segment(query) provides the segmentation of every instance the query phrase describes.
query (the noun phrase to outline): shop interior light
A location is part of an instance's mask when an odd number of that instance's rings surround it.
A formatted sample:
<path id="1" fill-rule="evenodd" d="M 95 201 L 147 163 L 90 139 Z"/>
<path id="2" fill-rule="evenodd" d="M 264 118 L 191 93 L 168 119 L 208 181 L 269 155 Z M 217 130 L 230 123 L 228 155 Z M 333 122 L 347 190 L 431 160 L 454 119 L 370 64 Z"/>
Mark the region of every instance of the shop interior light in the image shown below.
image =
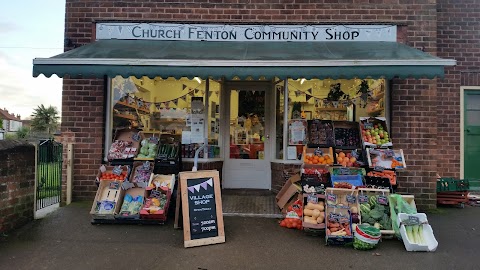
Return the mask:
<path id="1" fill-rule="evenodd" d="M 304 83 L 306 79 L 304 78 L 302 78 L 300 82 L 300 84 L 303 84 Z"/>
<path id="2" fill-rule="evenodd" d="M 194 78 L 197 82 L 201 84 L 202 82 L 200 78 L 198 77 L 194 77 Z"/>

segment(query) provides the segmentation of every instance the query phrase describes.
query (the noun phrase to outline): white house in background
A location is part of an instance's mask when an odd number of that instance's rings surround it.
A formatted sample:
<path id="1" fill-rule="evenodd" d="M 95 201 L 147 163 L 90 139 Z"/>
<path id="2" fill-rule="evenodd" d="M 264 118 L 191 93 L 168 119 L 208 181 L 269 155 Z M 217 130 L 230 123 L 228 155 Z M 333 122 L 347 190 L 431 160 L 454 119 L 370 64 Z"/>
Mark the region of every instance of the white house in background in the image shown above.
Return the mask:
<path id="1" fill-rule="evenodd" d="M 5 134 L 18 132 L 17 131 L 22 127 L 22 122 L 19 114 L 15 115 L 16 114 L 10 114 L 7 109 L 3 108 L 5 109 L 0 109 L 0 119 L 3 123 L 3 129 L 5 133 Z M 4 139 L 4 135 L 3 137 L 1 133 L 0 135 L 0 139 Z"/>

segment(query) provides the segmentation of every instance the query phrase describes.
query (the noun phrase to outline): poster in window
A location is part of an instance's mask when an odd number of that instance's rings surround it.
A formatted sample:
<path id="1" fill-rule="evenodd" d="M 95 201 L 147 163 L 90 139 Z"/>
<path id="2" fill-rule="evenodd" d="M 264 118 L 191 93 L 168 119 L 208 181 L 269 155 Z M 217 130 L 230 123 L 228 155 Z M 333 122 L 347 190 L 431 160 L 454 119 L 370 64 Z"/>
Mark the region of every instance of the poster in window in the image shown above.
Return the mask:
<path id="1" fill-rule="evenodd" d="M 306 143 L 307 122 L 306 120 L 292 120 L 290 121 L 289 122 L 289 145 L 302 145 Z"/>

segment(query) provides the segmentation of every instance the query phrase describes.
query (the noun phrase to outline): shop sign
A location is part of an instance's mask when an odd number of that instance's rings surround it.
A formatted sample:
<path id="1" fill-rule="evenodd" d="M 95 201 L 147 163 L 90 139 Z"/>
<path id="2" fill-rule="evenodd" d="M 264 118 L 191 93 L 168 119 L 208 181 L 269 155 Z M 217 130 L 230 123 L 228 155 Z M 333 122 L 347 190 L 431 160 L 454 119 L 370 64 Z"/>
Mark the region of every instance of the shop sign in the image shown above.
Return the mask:
<path id="1" fill-rule="evenodd" d="M 316 41 L 384 41 L 395 42 L 397 39 L 397 29 L 395 25 L 224 25 L 202 24 L 180 24 L 158 23 L 130 23 L 113 22 L 109 23 L 96 23 L 96 39 L 133 39 L 156 40 L 176 40 L 199 41 L 285 41 L 295 42 Z"/>
<path id="2" fill-rule="evenodd" d="M 225 238 L 223 222 L 223 216 L 221 204 L 221 197 L 218 171 L 210 170 L 209 171 L 187 172 L 181 172 L 179 177 L 180 179 L 181 203 L 182 207 L 184 234 L 184 247 L 190 247 L 220 243 L 225 242 Z"/>

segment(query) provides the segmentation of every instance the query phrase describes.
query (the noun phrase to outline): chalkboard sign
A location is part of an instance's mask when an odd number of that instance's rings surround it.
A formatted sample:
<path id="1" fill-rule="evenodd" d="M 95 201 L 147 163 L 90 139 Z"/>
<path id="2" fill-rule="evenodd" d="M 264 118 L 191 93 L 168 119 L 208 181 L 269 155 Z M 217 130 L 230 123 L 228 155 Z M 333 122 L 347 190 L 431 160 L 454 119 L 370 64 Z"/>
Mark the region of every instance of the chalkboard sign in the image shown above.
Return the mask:
<path id="1" fill-rule="evenodd" d="M 219 175 L 218 171 L 210 170 L 212 171 L 180 172 L 180 183 L 182 202 L 183 223 L 184 233 L 184 247 L 190 247 L 220 243 L 225 242 L 223 218 L 219 179 Z"/>

